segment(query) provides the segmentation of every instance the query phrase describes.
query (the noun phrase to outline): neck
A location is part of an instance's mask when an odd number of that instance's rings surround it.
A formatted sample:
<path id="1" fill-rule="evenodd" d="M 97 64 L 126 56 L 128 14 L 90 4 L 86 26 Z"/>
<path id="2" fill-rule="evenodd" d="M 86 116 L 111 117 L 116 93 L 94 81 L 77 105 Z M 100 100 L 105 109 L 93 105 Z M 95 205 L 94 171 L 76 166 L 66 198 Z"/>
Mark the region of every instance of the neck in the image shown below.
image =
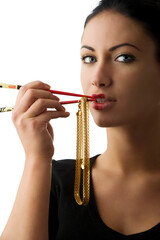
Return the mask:
<path id="1" fill-rule="evenodd" d="M 153 118 L 146 121 L 142 124 L 137 124 L 130 126 L 121 127 L 107 128 L 107 134 L 108 144 L 106 152 L 104 154 L 104 158 L 107 159 L 107 164 L 111 164 L 114 168 L 117 168 L 126 173 L 132 173 L 136 171 L 153 172 L 160 172 L 160 118 Z"/>

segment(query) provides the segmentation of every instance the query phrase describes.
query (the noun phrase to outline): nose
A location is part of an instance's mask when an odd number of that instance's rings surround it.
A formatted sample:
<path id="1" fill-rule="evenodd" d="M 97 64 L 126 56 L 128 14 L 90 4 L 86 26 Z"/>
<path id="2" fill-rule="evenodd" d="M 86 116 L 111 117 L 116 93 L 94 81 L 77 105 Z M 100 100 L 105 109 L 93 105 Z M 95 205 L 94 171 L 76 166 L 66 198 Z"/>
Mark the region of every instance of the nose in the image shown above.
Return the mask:
<path id="1" fill-rule="evenodd" d="M 110 71 L 112 70 L 108 68 L 110 67 L 105 65 L 107 64 L 102 64 L 98 65 L 98 63 L 96 67 L 93 71 L 92 80 L 92 85 L 98 87 L 110 87 L 108 86 L 112 85 L 111 75 Z"/>

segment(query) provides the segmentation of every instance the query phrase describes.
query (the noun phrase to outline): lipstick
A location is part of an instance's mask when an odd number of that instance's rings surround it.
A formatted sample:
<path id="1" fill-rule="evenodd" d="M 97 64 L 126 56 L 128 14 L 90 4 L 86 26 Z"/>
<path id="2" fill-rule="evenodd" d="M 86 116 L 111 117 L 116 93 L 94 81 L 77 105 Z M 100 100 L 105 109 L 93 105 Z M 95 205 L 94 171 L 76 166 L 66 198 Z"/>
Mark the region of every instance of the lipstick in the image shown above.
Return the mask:
<path id="1" fill-rule="evenodd" d="M 103 94 L 94 94 L 91 96 L 97 100 L 92 102 L 92 107 L 96 110 L 105 110 L 109 109 L 114 105 L 117 100 L 110 96 L 106 96 Z"/>

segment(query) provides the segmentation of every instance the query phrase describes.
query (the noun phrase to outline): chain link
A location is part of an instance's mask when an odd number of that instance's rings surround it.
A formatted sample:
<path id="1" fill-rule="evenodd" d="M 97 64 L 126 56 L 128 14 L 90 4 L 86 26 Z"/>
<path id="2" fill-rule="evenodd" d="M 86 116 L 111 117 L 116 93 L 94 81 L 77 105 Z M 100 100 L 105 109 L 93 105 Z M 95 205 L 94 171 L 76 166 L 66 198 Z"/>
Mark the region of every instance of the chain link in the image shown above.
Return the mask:
<path id="1" fill-rule="evenodd" d="M 88 102 L 86 97 L 82 97 L 79 101 L 77 116 L 77 141 L 76 158 L 75 175 L 74 196 L 76 201 L 79 205 L 83 205 L 85 206 L 88 204 L 90 195 L 90 166 L 89 139 L 89 102 Z M 83 198 L 82 200 L 80 196 L 81 176 L 81 172 L 83 176 L 83 185 L 82 183 L 83 189 Z"/>

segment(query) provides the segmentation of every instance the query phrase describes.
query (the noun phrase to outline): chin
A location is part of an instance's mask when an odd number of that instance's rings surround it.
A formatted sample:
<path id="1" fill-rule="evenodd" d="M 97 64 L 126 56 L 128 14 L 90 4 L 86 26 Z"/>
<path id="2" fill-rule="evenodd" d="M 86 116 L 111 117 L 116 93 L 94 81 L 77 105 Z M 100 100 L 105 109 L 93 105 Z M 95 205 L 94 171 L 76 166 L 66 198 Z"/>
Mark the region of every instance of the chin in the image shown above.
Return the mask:
<path id="1" fill-rule="evenodd" d="M 119 119 L 115 119 L 115 113 L 112 111 L 100 111 L 94 110 L 91 106 L 90 108 L 90 112 L 94 121 L 97 126 L 104 128 L 110 127 L 114 127 L 117 126 L 117 120 Z"/>
<path id="2" fill-rule="evenodd" d="M 115 126 L 115 124 L 113 120 L 111 120 L 107 119 L 107 120 L 101 117 L 95 117 L 94 115 L 93 119 L 96 125 L 103 128 L 111 127 Z"/>

